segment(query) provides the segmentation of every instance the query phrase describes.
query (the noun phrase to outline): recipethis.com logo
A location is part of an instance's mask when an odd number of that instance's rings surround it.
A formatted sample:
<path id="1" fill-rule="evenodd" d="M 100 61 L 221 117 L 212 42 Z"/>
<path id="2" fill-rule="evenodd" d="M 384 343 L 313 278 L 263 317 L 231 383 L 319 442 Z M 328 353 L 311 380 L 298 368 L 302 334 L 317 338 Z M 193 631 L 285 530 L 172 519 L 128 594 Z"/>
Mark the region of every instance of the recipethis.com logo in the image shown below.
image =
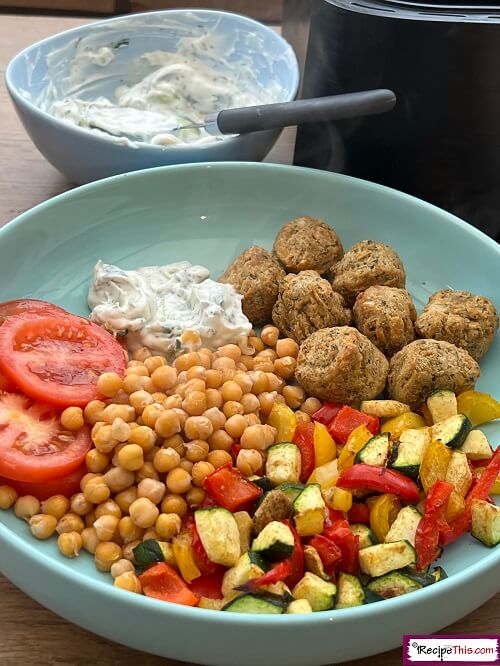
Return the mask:
<path id="1" fill-rule="evenodd" d="M 415 664 L 440 664 L 444 663 L 457 664 L 481 664 L 500 665 L 500 635 L 404 635 L 403 640 L 403 664 L 407 666 Z"/>

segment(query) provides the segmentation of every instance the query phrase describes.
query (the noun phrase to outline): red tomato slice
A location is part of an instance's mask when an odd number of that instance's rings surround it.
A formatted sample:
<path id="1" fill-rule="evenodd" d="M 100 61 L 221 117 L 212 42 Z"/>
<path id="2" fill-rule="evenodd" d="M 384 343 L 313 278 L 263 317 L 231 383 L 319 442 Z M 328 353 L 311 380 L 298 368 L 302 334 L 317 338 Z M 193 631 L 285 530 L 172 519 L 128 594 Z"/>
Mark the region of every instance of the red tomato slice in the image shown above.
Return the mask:
<path id="1" fill-rule="evenodd" d="M 61 307 L 45 301 L 36 299 L 17 299 L 0 303 L 0 324 L 9 317 L 20 314 L 40 314 L 61 316 L 63 314 L 67 314 L 67 312 Z"/>
<path id="2" fill-rule="evenodd" d="M 5 391 L 9 393 L 18 392 L 17 386 L 0 370 L 0 391 Z"/>
<path id="3" fill-rule="evenodd" d="M 38 316 L 34 318 L 26 314 L 9 317 L 0 328 L 0 369 L 29 396 L 37 400 L 64 407 L 70 405 L 84 406 L 91 400 L 98 398 L 97 379 L 104 372 L 112 371 L 124 376 L 126 363 L 122 348 L 112 335 L 97 325 L 83 318 L 68 314 L 61 316 Z"/>
<path id="4" fill-rule="evenodd" d="M 64 430 L 60 423 L 59 414 L 46 404 L 34 402 L 24 395 L 3 393 L 0 396 L 0 475 L 10 479 L 32 483 L 38 483 L 57 479 L 74 471 L 82 464 L 86 454 L 91 446 L 90 429 L 85 427 L 75 433 Z"/>
<path id="5" fill-rule="evenodd" d="M 80 482 L 82 478 L 88 471 L 84 463 L 74 471 L 62 477 L 47 481 L 38 483 L 32 483 L 3 478 L 0 477 L 0 485 L 5 484 L 15 489 L 19 496 L 28 495 L 32 495 L 43 501 L 51 496 L 61 494 L 69 498 L 73 495 L 80 492 Z"/>

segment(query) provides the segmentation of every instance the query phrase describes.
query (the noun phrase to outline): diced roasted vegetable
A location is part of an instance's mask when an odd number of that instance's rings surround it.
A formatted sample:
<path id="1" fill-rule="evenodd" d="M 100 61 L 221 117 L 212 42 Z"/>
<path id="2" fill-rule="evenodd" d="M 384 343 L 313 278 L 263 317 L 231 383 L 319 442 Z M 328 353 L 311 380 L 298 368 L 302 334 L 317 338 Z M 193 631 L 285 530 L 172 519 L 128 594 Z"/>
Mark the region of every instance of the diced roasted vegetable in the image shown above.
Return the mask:
<path id="1" fill-rule="evenodd" d="M 277 489 L 283 492 L 290 500 L 293 503 L 298 495 L 303 491 L 306 485 L 299 483 L 285 483 L 280 485 Z"/>
<path id="2" fill-rule="evenodd" d="M 381 418 L 393 418 L 401 415 L 405 413 L 409 413 L 411 410 L 409 405 L 393 400 L 369 400 L 367 401 L 362 401 L 360 407 L 360 411 L 369 415 Z"/>
<path id="3" fill-rule="evenodd" d="M 270 447 L 267 451 L 267 455 L 265 467 L 266 475 L 273 485 L 277 486 L 284 483 L 298 483 L 301 475 L 301 454 L 297 445 L 291 442 L 280 443 Z"/>
<path id="4" fill-rule="evenodd" d="M 445 479 L 449 483 L 453 486 L 455 490 L 460 496 L 465 497 L 472 483 L 472 473 L 470 469 L 466 454 L 461 451 L 454 450 L 451 455 Z"/>
<path id="5" fill-rule="evenodd" d="M 339 478 L 337 482 L 338 486 L 355 490 L 359 489 L 363 490 L 393 493 L 402 500 L 413 503 L 419 501 L 419 491 L 417 486 L 414 481 L 396 471 L 388 469 L 364 464 L 356 464 L 344 471 Z"/>
<path id="6" fill-rule="evenodd" d="M 318 552 L 314 547 L 310 545 L 306 545 L 304 548 L 304 553 L 305 567 L 306 571 L 312 572 L 317 576 L 325 580 L 330 580 L 330 577 L 325 571 L 323 563 Z"/>
<path id="7" fill-rule="evenodd" d="M 403 568 L 412 564 L 416 564 L 416 551 L 409 542 L 403 540 L 397 542 L 385 543 L 376 545 L 360 550 L 359 557 L 360 566 L 363 573 L 367 574 L 373 577 L 382 576 L 388 572 Z"/>
<path id="8" fill-rule="evenodd" d="M 458 396 L 457 401 L 458 411 L 468 416 L 473 426 L 480 425 L 491 421 L 500 418 L 500 402 L 488 394 L 475 391 L 465 391 Z"/>
<path id="9" fill-rule="evenodd" d="M 241 554 L 247 552 L 250 548 L 252 529 L 253 531 L 253 520 L 249 513 L 245 511 L 240 511 L 233 514 L 237 525 L 240 539 L 240 550 Z"/>
<path id="10" fill-rule="evenodd" d="M 326 511 L 326 506 L 321 493 L 320 485 L 316 484 L 312 484 L 307 486 L 296 499 L 293 505 L 295 526 L 297 531 L 300 536 L 311 536 L 315 534 L 319 534 L 323 531 Z"/>
<path id="11" fill-rule="evenodd" d="M 401 508 L 401 505 L 396 495 L 391 493 L 387 493 L 367 499 L 370 510 L 370 527 L 378 542 L 383 543 L 392 524 L 396 518 Z"/>
<path id="12" fill-rule="evenodd" d="M 230 599 L 240 594 L 237 588 L 246 583 L 251 579 L 260 577 L 265 573 L 263 561 L 260 557 L 250 551 L 241 556 L 236 565 L 228 569 L 223 576 L 222 585 L 222 593 L 225 599 Z"/>
<path id="13" fill-rule="evenodd" d="M 255 511 L 253 521 L 254 530 L 256 534 L 260 533 L 269 522 L 276 521 L 282 521 L 292 516 L 292 499 L 279 488 L 275 488 L 264 495 L 262 500 Z"/>
<path id="14" fill-rule="evenodd" d="M 205 597 L 201 597 L 198 603 L 198 607 L 211 610 L 222 610 L 222 609 L 226 602 L 224 599 L 214 599 Z"/>
<path id="15" fill-rule="evenodd" d="M 446 572 L 441 566 L 437 566 L 432 572 L 431 574 L 435 580 L 435 582 L 438 582 L 447 578 L 448 576 Z"/>
<path id="16" fill-rule="evenodd" d="M 164 561 L 171 566 L 176 566 L 176 563 L 171 543 L 164 542 L 154 539 L 147 539 L 134 548 L 133 551 L 135 562 L 140 569 L 145 569 L 155 563 Z"/>
<path id="17" fill-rule="evenodd" d="M 415 546 L 415 537 L 417 528 L 422 518 L 422 516 L 418 510 L 413 506 L 409 505 L 401 509 L 385 537 L 385 542 L 407 541 L 413 546 Z"/>
<path id="18" fill-rule="evenodd" d="M 354 464 L 355 456 L 373 436 L 371 432 L 367 429 L 366 425 L 360 425 L 352 431 L 348 438 L 347 442 L 343 448 L 339 456 L 337 466 L 339 474 Z"/>
<path id="19" fill-rule="evenodd" d="M 436 424 L 445 420 L 458 414 L 457 405 L 457 399 L 453 391 L 446 389 L 437 389 L 428 396 L 426 403 L 434 424 Z"/>
<path id="20" fill-rule="evenodd" d="M 418 429 L 426 426 L 424 419 L 420 415 L 413 412 L 408 412 L 393 418 L 385 422 L 381 427 L 381 432 L 388 432 L 392 440 L 399 439 L 402 432 L 408 429 Z"/>
<path id="21" fill-rule="evenodd" d="M 365 445 L 356 455 L 355 460 L 355 464 L 362 463 L 370 465 L 383 467 L 387 465 L 391 446 L 388 433 L 382 433 L 371 438 Z"/>
<path id="22" fill-rule="evenodd" d="M 334 486 L 323 491 L 323 496 L 328 506 L 335 510 L 343 512 L 347 512 L 351 509 L 353 501 L 353 496 L 352 491 L 335 486 Z"/>
<path id="23" fill-rule="evenodd" d="M 362 549 L 376 544 L 377 540 L 374 534 L 370 528 L 364 524 L 356 523 L 349 526 L 351 532 L 359 537 L 359 548 Z"/>
<path id="24" fill-rule="evenodd" d="M 307 599 L 296 599 L 289 603 L 285 612 L 288 614 L 296 614 L 309 613 L 313 612 L 311 605 Z"/>
<path id="25" fill-rule="evenodd" d="M 310 572 L 306 572 L 303 577 L 292 590 L 292 595 L 297 599 L 307 599 L 313 611 L 329 610 L 334 608 L 336 591 L 336 585 L 330 582 L 324 580 Z"/>
<path id="26" fill-rule="evenodd" d="M 472 430 L 468 435 L 460 449 L 461 452 L 465 453 L 468 459 L 473 460 L 486 460 L 491 458 L 493 454 L 492 449 L 485 434 L 480 430 Z"/>
<path id="27" fill-rule="evenodd" d="M 284 612 L 286 605 L 285 601 L 277 596 L 268 594 L 242 594 L 225 605 L 222 610 L 226 612 L 236 612 L 250 614 L 281 614 Z"/>
<path id="28" fill-rule="evenodd" d="M 358 577 L 342 572 L 338 575 L 337 586 L 337 591 L 335 608 L 338 609 L 353 607 L 363 605 L 365 601 L 365 592 Z"/>
<path id="29" fill-rule="evenodd" d="M 482 500 L 474 499 L 472 502 L 472 525 L 471 532 L 473 536 L 487 546 L 492 547 L 500 543 L 500 507 L 493 505 L 488 502 Z"/>
<path id="30" fill-rule="evenodd" d="M 441 441 L 452 448 L 458 448 L 462 446 L 467 436 L 472 429 L 472 425 L 468 417 L 463 414 L 457 414 L 435 424 L 431 428 L 431 435 L 432 439 Z"/>
<path id="31" fill-rule="evenodd" d="M 195 560 L 192 544 L 191 535 L 187 532 L 182 532 L 172 540 L 172 547 L 177 567 L 183 579 L 188 583 L 201 575 L 201 572 Z"/>
<path id="32" fill-rule="evenodd" d="M 418 478 L 419 469 L 426 449 L 430 441 L 430 428 L 420 428 L 418 429 L 408 429 L 402 432 L 399 439 L 394 442 L 391 459 L 393 459 L 390 466 L 394 469 L 412 478 Z"/>
<path id="33" fill-rule="evenodd" d="M 336 457 L 336 444 L 325 425 L 321 423 L 317 422 L 314 425 L 313 440 L 315 456 L 315 466 L 318 467 L 331 461 Z"/>
<path id="34" fill-rule="evenodd" d="M 229 567 L 234 566 L 241 556 L 240 535 L 237 523 L 233 514 L 229 511 L 220 507 L 212 507 L 196 510 L 194 516 L 197 530 L 201 541 L 210 561 Z"/>
<path id="35" fill-rule="evenodd" d="M 295 543 L 294 536 L 291 530 L 286 524 L 276 521 L 272 521 L 266 525 L 253 541 L 252 546 L 252 551 L 257 553 L 266 560 L 271 562 L 275 562 L 286 559 L 291 556 Z"/>
<path id="36" fill-rule="evenodd" d="M 322 490 L 325 490 L 334 486 L 339 478 L 338 464 L 338 460 L 336 459 L 319 467 L 315 468 L 313 472 L 307 481 L 307 485 L 314 484 L 319 484 Z"/>
<path id="37" fill-rule="evenodd" d="M 419 479 L 426 494 L 436 481 L 445 479 L 452 452 L 450 448 L 444 444 L 441 440 L 435 439 L 430 442 L 426 448 L 419 471 Z"/>
<path id="38" fill-rule="evenodd" d="M 375 578 L 367 585 L 369 591 L 385 599 L 391 598 L 412 592 L 422 588 L 422 585 L 417 582 L 405 573 L 400 571 L 393 571 L 382 576 Z"/>
<path id="39" fill-rule="evenodd" d="M 294 436 L 297 423 L 295 413 L 286 405 L 275 401 L 268 417 L 268 424 L 277 429 L 276 442 L 291 442 Z"/>

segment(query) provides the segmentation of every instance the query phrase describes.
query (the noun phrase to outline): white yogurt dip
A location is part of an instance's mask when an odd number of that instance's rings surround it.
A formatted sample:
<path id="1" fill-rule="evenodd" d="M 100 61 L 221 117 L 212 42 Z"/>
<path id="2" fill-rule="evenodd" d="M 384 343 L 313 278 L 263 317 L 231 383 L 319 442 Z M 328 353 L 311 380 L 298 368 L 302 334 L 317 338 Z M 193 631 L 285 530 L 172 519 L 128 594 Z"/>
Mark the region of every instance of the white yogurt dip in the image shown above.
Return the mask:
<path id="1" fill-rule="evenodd" d="M 209 279 L 209 270 L 202 266 L 193 265 L 186 261 L 160 266 L 152 266 L 130 271 L 99 261 L 95 265 L 93 278 L 88 295 L 88 303 L 91 310 L 91 320 L 103 326 L 112 333 L 126 337 L 127 346 L 131 352 L 145 345 L 154 353 L 170 356 L 182 348 L 181 336 L 186 330 L 199 332 L 202 345 L 214 349 L 225 344 L 238 342 L 239 337 L 248 335 L 252 326 L 241 310 L 242 298 L 231 285 L 222 284 Z"/>

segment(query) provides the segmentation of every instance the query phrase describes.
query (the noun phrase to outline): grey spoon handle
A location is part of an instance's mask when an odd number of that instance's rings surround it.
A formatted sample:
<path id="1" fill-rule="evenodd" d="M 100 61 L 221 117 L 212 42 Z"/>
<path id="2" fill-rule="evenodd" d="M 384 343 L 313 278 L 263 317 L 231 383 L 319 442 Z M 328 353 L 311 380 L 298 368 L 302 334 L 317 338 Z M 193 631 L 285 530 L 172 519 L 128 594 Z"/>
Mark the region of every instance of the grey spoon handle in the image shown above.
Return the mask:
<path id="1" fill-rule="evenodd" d="M 330 120 L 336 120 L 382 113 L 389 111 L 393 108 L 396 102 L 396 97 L 393 91 L 386 89 L 371 90 L 317 98 L 306 99 L 289 102 L 238 108 L 225 110 L 206 118 L 206 130 L 211 134 L 239 134 L 297 125 L 312 122 L 320 122 Z"/>

